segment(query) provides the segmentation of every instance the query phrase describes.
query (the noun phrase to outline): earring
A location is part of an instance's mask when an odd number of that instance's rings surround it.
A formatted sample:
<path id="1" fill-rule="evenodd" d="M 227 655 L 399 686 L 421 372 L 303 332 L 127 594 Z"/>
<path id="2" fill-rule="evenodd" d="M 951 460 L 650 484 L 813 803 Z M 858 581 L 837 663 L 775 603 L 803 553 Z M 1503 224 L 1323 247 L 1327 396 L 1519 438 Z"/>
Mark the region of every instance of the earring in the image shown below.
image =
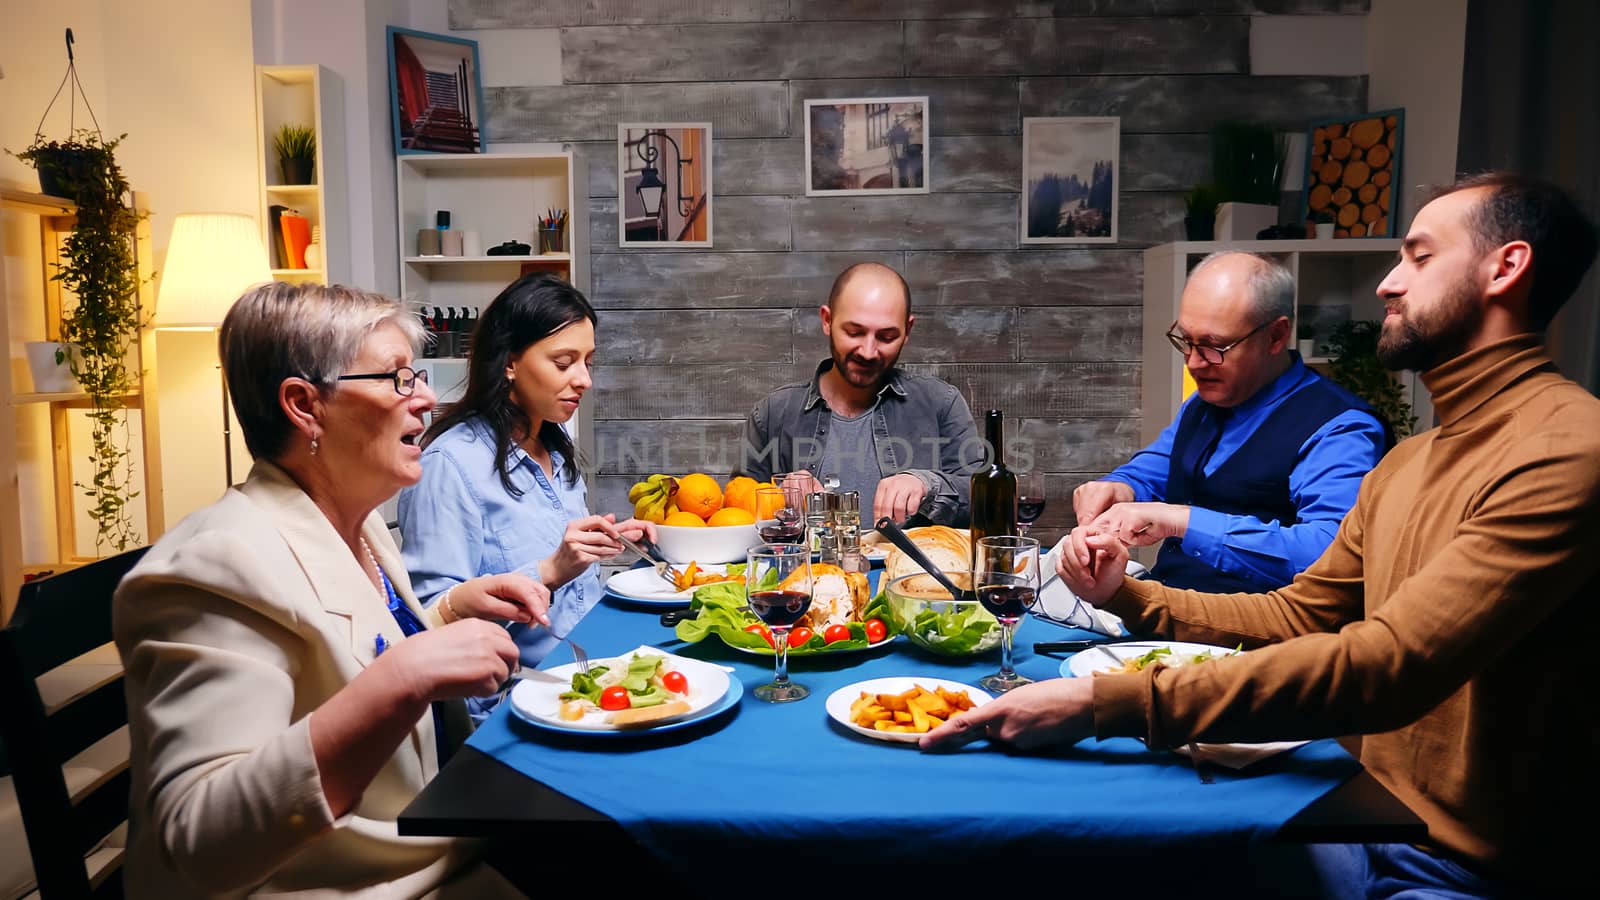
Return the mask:
<path id="1" fill-rule="evenodd" d="M 319 438 L 313 437 L 310 442 L 310 455 L 315 456 L 317 455 L 319 448 Z"/>

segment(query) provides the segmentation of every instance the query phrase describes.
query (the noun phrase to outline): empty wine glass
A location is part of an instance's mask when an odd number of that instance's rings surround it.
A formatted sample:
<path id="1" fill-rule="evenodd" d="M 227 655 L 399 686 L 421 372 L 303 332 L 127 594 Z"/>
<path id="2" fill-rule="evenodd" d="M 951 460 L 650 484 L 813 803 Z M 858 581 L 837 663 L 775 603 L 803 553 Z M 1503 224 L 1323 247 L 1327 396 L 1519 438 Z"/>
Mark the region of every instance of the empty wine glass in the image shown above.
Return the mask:
<path id="1" fill-rule="evenodd" d="M 991 536 L 979 539 L 976 552 L 977 564 L 975 580 L 979 602 L 999 620 L 1002 630 L 1002 660 L 1000 672 L 981 678 L 980 685 L 991 692 L 1001 693 L 1033 681 L 1016 673 L 1013 667 L 1013 636 L 1018 621 L 1036 601 L 1039 585 L 1040 545 L 1038 539 L 1015 536 Z"/>
<path id="2" fill-rule="evenodd" d="M 1018 489 L 1016 513 L 1019 535 L 1026 536 L 1030 526 L 1041 517 L 1046 505 L 1043 473 L 1036 466 L 1018 475 Z"/>
<path id="3" fill-rule="evenodd" d="M 792 626 L 808 611 L 812 601 L 811 549 L 803 544 L 765 544 L 747 551 L 746 579 L 748 606 L 770 629 L 775 652 L 775 678 L 773 682 L 754 689 L 754 696 L 761 700 L 777 703 L 799 700 L 809 695 L 808 689 L 789 680 L 787 673 L 788 634 Z"/>

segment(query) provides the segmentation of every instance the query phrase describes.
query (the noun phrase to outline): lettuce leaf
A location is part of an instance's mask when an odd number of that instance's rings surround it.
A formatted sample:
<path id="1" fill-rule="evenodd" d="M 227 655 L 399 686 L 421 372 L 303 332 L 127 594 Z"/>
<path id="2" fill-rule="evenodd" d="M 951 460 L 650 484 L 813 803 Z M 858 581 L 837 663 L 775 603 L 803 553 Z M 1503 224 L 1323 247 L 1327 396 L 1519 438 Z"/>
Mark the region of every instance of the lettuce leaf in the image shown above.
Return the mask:
<path id="1" fill-rule="evenodd" d="M 943 611 L 925 609 L 916 615 L 908 630 L 930 645 L 936 645 L 944 652 L 959 654 L 971 652 L 983 643 L 996 622 L 980 605 L 970 604 L 958 609 Z"/>

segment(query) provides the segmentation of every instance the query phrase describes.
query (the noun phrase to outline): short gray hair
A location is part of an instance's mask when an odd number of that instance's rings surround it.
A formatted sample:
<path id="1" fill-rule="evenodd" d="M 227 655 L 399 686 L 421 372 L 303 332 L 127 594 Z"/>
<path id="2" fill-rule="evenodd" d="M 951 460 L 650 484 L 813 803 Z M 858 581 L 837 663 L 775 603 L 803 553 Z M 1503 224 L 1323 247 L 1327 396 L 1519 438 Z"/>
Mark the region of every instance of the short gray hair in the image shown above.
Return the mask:
<path id="1" fill-rule="evenodd" d="M 1205 256 L 1190 273 L 1190 278 L 1198 274 L 1209 264 L 1222 258 L 1237 256 L 1249 257 L 1257 263 L 1247 281 L 1253 308 L 1261 317 L 1261 322 L 1271 322 L 1280 317 L 1293 318 L 1295 283 L 1294 276 L 1284 264 L 1274 258 L 1262 254 L 1239 251 L 1218 251 Z"/>
<path id="2" fill-rule="evenodd" d="M 275 460 L 285 450 L 294 429 L 278 404 L 278 390 L 285 378 L 301 377 L 327 391 L 336 388 L 336 376 L 355 360 L 369 334 L 387 322 L 399 327 L 411 343 L 413 352 L 419 352 L 426 335 L 419 320 L 394 298 L 342 285 L 296 284 L 273 282 L 250 289 L 232 305 L 218 333 L 221 363 L 234 408 L 250 452 L 258 459 Z"/>

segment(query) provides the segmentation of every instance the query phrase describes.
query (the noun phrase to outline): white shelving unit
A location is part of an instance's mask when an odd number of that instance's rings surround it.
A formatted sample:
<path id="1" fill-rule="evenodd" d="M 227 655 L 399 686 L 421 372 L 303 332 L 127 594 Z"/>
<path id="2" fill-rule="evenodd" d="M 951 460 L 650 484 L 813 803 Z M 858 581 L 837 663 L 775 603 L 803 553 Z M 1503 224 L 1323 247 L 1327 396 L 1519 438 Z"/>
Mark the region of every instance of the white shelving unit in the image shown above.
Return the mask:
<path id="1" fill-rule="evenodd" d="M 1385 311 L 1374 290 L 1395 263 L 1401 242 L 1397 239 L 1348 239 L 1226 242 L 1173 242 L 1144 250 L 1144 300 L 1142 396 L 1143 420 L 1141 438 L 1148 445 L 1174 418 L 1193 387 L 1181 358 L 1172 350 L 1164 335 L 1178 316 L 1179 301 L 1190 271 L 1200 260 L 1211 253 L 1230 250 L 1265 254 L 1281 260 L 1296 277 L 1295 317 L 1297 324 L 1311 307 L 1323 307 L 1354 320 L 1382 320 Z M 1431 425 L 1433 412 L 1428 393 L 1414 373 L 1397 373 L 1422 431 Z M 1328 360 L 1314 356 L 1306 361 L 1315 368 Z"/>
<path id="2" fill-rule="evenodd" d="M 454 154 L 405 155 L 397 158 L 397 189 L 401 296 L 416 307 L 484 308 L 505 287 L 528 270 L 543 270 L 562 276 L 584 292 L 588 291 L 587 256 L 583 244 L 588 228 L 585 204 L 578 202 L 577 186 L 582 180 L 572 153 Z M 439 210 L 449 210 L 452 230 L 477 232 L 484 250 L 510 240 L 528 245 L 533 253 L 521 256 L 419 256 L 418 231 L 435 227 Z M 568 210 L 564 252 L 539 255 L 538 218 L 551 208 Z M 430 376 L 443 404 L 454 399 L 465 373 L 465 360 L 429 359 Z"/>
<path id="3" fill-rule="evenodd" d="M 348 220 L 345 207 L 342 107 L 337 76 L 320 65 L 256 66 L 256 93 L 258 144 L 259 219 L 273 265 L 273 278 L 281 281 L 331 283 L 349 281 Z M 294 209 L 306 217 L 314 230 L 320 226 L 322 265 L 303 268 L 285 268 L 282 242 L 274 240 L 269 209 L 276 204 Z M 317 146 L 312 184 L 298 185 L 284 184 L 273 139 L 283 124 L 310 125 L 316 134 Z"/>

